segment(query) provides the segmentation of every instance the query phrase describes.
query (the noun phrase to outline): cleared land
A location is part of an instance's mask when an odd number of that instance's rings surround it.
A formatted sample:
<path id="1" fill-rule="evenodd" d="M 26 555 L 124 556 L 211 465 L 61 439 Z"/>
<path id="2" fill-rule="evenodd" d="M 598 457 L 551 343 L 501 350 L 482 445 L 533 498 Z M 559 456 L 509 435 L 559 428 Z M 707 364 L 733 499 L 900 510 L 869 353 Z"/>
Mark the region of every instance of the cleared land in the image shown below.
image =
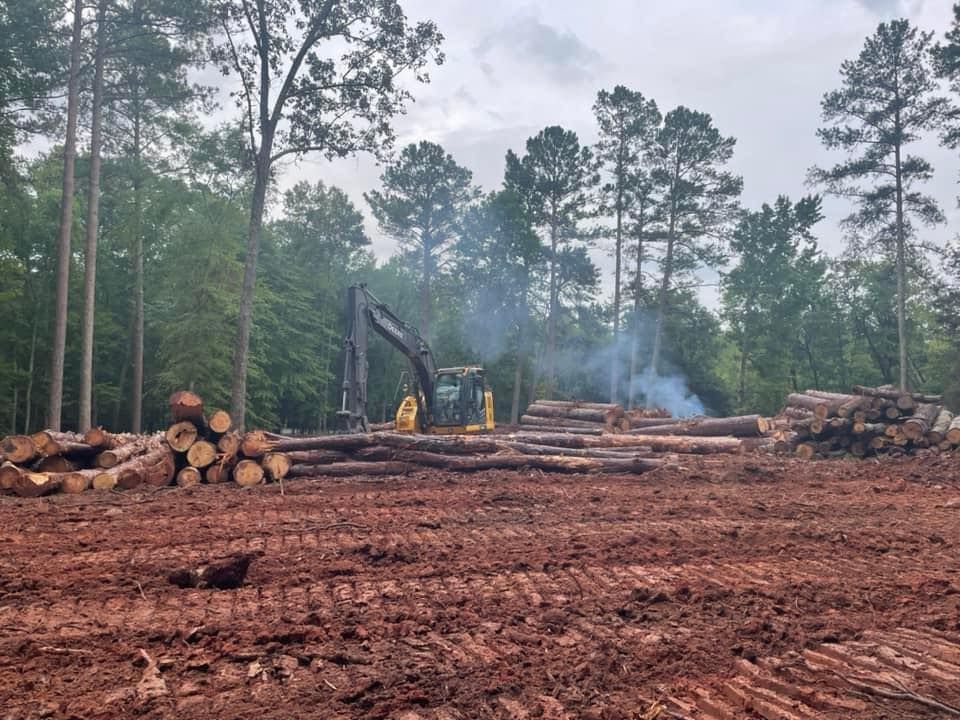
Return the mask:
<path id="1" fill-rule="evenodd" d="M 638 477 L 554 475 L 537 472 L 419 473 L 411 476 L 297 481 L 242 490 L 229 485 L 0 501 L 0 717 L 359 718 L 941 718 L 960 712 L 960 468 L 957 457 L 809 463 L 772 457 L 693 457 Z M 240 590 L 182 589 L 167 581 L 171 571 L 244 552 L 255 556 Z"/>

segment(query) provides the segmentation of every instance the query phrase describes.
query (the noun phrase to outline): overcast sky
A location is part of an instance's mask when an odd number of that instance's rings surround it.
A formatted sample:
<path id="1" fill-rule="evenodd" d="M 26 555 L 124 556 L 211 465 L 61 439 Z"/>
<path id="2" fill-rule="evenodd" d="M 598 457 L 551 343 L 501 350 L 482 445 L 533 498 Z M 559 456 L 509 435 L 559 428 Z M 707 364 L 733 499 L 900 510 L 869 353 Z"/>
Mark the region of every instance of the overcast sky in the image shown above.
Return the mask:
<path id="1" fill-rule="evenodd" d="M 807 168 L 840 159 L 823 151 L 816 137 L 822 93 L 838 86 L 839 63 L 858 54 L 865 40 L 882 20 L 903 16 L 940 37 L 950 25 L 952 0 L 620 0 L 515 2 L 510 0 L 406 0 L 403 5 L 410 19 L 433 18 L 445 36 L 446 64 L 433 70 L 431 84 L 414 88 L 418 100 L 397 123 L 399 146 L 424 139 L 438 142 L 488 190 L 500 186 L 506 149 L 522 152 L 525 139 L 547 125 L 558 124 L 578 132 L 582 142 L 594 142 L 595 130 L 591 109 L 598 90 L 623 84 L 656 100 L 663 113 L 680 104 L 710 113 L 721 132 L 738 138 L 732 168 L 744 177 L 743 205 L 754 208 L 784 192 L 794 198 L 811 191 L 804 183 Z M 367 156 L 333 163 L 310 159 L 282 170 L 282 188 L 299 179 L 321 180 L 344 188 L 368 215 L 362 192 L 377 186 L 380 169 Z M 940 239 L 952 236 L 960 218 L 954 209 L 960 160 L 931 141 L 921 150 L 934 164 L 937 176 L 929 188 L 950 215 L 951 227 L 934 232 Z M 831 201 L 819 232 L 824 250 L 836 255 L 844 243 L 836 223 L 846 212 L 842 203 Z M 367 221 L 376 254 L 383 259 L 394 251 L 394 244 Z M 608 276 L 609 262 L 600 251 L 594 257 Z M 712 304 L 713 292 L 706 290 L 703 298 Z"/>

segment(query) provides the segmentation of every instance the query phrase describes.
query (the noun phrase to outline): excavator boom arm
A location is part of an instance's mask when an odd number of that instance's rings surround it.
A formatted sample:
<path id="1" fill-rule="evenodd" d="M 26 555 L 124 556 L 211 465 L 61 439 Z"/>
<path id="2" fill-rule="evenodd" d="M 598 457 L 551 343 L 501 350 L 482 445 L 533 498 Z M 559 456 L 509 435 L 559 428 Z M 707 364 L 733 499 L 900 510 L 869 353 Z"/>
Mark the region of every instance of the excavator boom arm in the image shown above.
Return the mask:
<path id="1" fill-rule="evenodd" d="M 396 316 L 386 305 L 375 298 L 363 285 L 349 287 L 347 295 L 347 309 L 348 331 L 345 343 L 345 363 L 342 406 L 339 415 L 345 420 L 348 431 L 366 431 L 369 425 L 367 417 L 368 352 L 368 335 L 371 328 L 407 357 L 413 369 L 420 391 L 416 394 L 419 402 L 421 395 L 427 404 L 433 396 L 437 368 L 432 352 L 417 330 Z M 429 407 L 420 407 L 423 417 L 429 417 Z"/>

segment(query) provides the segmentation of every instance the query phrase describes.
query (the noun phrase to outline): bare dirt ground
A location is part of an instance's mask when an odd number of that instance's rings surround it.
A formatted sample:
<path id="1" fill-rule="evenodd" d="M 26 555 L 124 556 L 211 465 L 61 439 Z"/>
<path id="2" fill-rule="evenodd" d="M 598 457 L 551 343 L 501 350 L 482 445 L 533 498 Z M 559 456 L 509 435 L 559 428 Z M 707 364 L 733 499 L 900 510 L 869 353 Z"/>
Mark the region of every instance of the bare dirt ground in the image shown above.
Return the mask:
<path id="1" fill-rule="evenodd" d="M 438 718 L 949 718 L 960 706 L 960 458 L 804 463 L 772 458 L 692 459 L 639 477 L 564 476 L 517 472 L 455 475 L 429 471 L 402 478 L 299 481 L 245 491 L 228 485 L 120 494 L 98 493 L 33 500 L 0 497 L 0 717 L 5 718 Z M 180 589 L 166 579 L 172 570 L 237 553 L 256 554 L 242 587 L 234 590 Z"/>

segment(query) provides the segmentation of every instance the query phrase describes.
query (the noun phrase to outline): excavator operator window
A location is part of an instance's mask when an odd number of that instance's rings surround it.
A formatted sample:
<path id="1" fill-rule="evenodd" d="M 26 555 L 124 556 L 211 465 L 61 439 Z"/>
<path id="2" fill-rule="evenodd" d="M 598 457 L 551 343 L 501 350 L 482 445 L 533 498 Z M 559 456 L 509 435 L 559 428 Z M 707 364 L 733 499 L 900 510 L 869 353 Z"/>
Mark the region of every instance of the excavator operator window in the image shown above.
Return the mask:
<path id="1" fill-rule="evenodd" d="M 462 425 L 462 376 L 458 373 L 445 373 L 437 376 L 437 381 L 435 387 L 434 410 L 435 421 L 437 425 Z"/>

